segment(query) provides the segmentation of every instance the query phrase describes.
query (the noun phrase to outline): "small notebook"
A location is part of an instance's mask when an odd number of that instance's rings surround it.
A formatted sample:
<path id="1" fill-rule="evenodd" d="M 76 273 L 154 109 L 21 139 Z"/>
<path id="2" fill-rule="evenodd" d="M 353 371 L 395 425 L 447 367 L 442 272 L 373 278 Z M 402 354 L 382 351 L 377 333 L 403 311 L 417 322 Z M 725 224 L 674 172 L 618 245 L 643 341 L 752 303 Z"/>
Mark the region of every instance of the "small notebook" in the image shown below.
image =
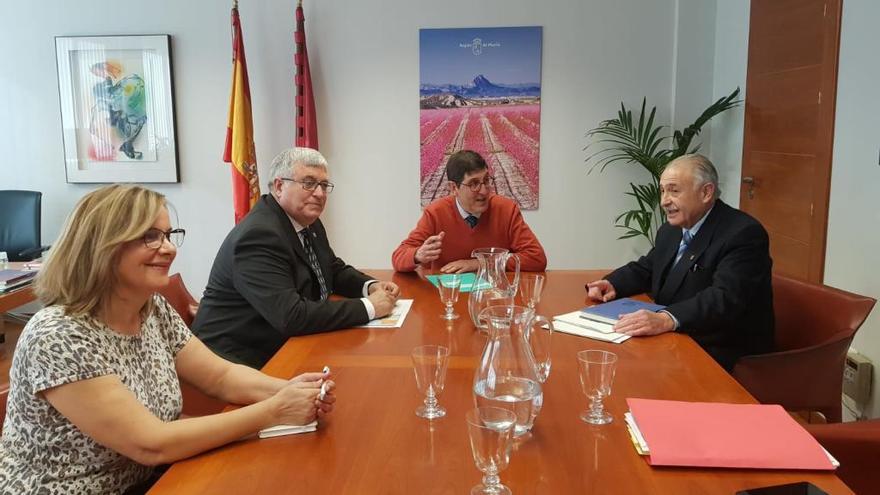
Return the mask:
<path id="1" fill-rule="evenodd" d="M 631 313 L 644 309 L 652 312 L 656 312 L 665 308 L 666 306 L 650 303 L 629 298 L 623 298 L 597 305 L 584 308 L 580 311 L 580 318 L 612 324 L 617 322 L 620 315 Z"/>
<path id="2" fill-rule="evenodd" d="M 259 438 L 263 439 L 281 436 L 312 432 L 317 431 L 317 420 L 305 425 L 278 425 L 264 429 L 259 432 Z"/>

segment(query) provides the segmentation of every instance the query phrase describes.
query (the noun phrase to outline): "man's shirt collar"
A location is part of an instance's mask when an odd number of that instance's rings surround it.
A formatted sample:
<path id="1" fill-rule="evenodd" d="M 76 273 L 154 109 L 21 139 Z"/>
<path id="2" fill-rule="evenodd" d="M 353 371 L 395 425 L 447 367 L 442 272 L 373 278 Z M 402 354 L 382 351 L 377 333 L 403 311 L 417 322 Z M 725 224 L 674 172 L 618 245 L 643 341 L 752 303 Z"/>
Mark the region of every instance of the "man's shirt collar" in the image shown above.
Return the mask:
<path id="1" fill-rule="evenodd" d="M 686 231 L 690 231 L 691 235 L 695 238 L 699 230 L 711 212 L 714 208 L 714 204 L 713 207 L 708 210 L 703 216 L 694 226 L 689 229 L 682 229 L 682 232 Z"/>
<path id="2" fill-rule="evenodd" d="M 462 206 L 457 197 L 455 199 L 456 206 L 462 218 L 465 219 L 469 216 L 471 215 L 477 218 L 479 218 L 481 214 L 482 213 L 471 213 L 466 211 Z"/>

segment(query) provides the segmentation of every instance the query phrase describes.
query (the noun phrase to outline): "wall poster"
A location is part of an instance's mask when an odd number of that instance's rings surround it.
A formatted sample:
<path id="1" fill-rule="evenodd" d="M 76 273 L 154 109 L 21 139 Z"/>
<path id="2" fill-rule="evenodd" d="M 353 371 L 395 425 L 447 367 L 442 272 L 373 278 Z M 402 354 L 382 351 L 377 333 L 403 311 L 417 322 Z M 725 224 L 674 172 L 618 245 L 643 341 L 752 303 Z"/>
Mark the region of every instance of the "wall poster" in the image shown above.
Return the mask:
<path id="1" fill-rule="evenodd" d="M 420 195 L 422 207 L 449 193 L 445 173 L 445 164 L 450 155 L 463 148 L 479 152 L 486 160 L 495 179 L 495 188 L 498 193 L 516 200 L 522 210 L 533 210 L 538 208 L 542 27 L 420 29 Z"/>

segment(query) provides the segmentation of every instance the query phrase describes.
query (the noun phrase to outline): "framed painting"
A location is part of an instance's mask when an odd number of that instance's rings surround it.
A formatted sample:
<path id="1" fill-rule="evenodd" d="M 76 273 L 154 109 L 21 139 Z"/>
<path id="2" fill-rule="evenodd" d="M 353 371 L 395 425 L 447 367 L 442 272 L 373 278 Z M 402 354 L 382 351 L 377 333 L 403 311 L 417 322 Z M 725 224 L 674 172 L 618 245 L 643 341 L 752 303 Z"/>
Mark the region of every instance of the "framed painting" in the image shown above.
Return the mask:
<path id="1" fill-rule="evenodd" d="M 85 36 L 55 38 L 66 176 L 69 183 L 108 183 L 127 182 L 150 183 L 173 183 L 179 181 L 169 35 Z"/>

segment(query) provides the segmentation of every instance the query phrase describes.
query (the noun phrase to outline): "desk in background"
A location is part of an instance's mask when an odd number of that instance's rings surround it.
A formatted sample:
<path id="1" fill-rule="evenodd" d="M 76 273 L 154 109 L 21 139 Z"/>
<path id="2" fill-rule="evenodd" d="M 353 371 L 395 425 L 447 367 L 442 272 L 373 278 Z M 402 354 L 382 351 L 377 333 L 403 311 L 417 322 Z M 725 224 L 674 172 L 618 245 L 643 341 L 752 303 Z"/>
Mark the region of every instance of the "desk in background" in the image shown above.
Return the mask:
<path id="1" fill-rule="evenodd" d="M 471 455 L 463 414 L 474 405 L 471 390 L 474 371 L 487 338 L 475 331 L 467 313 L 467 295 L 463 293 L 455 309 L 461 317 L 448 325 L 439 316 L 443 311 L 435 288 L 416 274 L 394 274 L 392 280 L 400 285 L 402 297 L 416 299 L 403 328 L 390 330 L 353 329 L 290 339 L 264 368 L 264 372 L 284 378 L 330 365 L 337 381 L 337 410 L 313 433 L 262 440 L 245 440 L 174 464 L 149 493 L 154 494 L 238 493 L 270 494 L 283 493 L 345 494 L 466 493 L 481 479 Z M 831 494 L 852 493 L 835 475 L 821 472 L 672 468 L 653 468 L 634 451 L 623 422 L 627 397 L 742 403 L 754 403 L 754 399 L 689 337 L 672 333 L 650 338 L 634 338 L 622 344 L 610 344 L 559 333 L 554 336 L 552 372 L 544 388 L 544 404 L 529 439 L 518 444 L 501 479 L 516 494 L 608 493 L 613 494 L 732 494 L 741 489 L 808 480 Z M 578 379 L 576 351 L 590 348 L 611 350 L 620 356 L 611 397 L 605 402 L 615 421 L 607 426 L 590 426 L 580 421 L 577 414 L 587 406 Z M 422 401 L 414 381 L 409 351 L 421 344 L 438 344 L 450 347 L 447 383 L 439 402 L 447 409 L 447 417 L 431 422 L 415 417 L 414 410 Z M 538 313 L 548 316 L 569 312 L 586 304 L 583 283 L 602 276 L 606 271 L 550 271 Z M 392 277 L 389 271 L 370 271 L 378 279 Z"/>
<path id="2" fill-rule="evenodd" d="M 2 320 L 2 314 L 20 306 L 33 302 L 37 299 L 32 287 L 32 283 L 28 283 L 22 287 L 0 294 L 0 343 L 5 342 L 5 333 L 4 324 Z M 24 268 L 25 262 L 9 262 L 9 269 L 20 269 Z"/>

